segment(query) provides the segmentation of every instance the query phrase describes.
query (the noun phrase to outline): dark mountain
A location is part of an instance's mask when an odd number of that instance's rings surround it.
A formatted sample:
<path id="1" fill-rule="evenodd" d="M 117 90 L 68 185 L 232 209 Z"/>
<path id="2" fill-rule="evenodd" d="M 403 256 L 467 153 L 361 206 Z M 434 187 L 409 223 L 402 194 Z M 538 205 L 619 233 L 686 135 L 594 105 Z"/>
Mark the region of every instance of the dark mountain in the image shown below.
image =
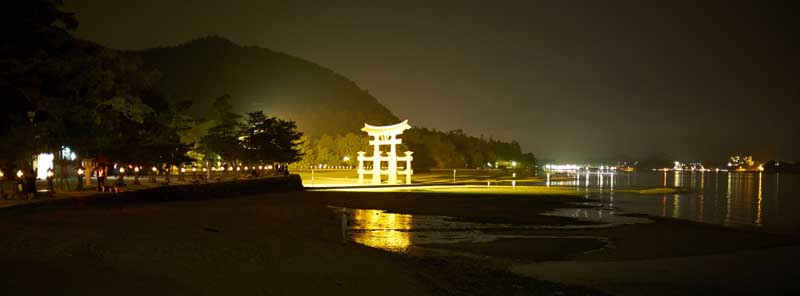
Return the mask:
<path id="1" fill-rule="evenodd" d="M 398 118 L 366 91 L 358 87 L 354 82 L 331 70 L 299 58 L 258 47 L 240 46 L 222 37 L 205 37 L 172 47 L 161 47 L 137 52 L 142 58 L 146 67 L 156 69 L 164 75 L 157 85 L 171 100 L 191 100 L 193 104 L 190 113 L 199 118 L 210 115 L 212 99 L 230 93 L 235 112 L 242 114 L 262 109 L 266 114 L 296 121 L 300 129 L 312 137 L 328 134 L 341 134 L 358 131 L 364 123 L 377 124 L 391 124 L 399 122 Z"/>

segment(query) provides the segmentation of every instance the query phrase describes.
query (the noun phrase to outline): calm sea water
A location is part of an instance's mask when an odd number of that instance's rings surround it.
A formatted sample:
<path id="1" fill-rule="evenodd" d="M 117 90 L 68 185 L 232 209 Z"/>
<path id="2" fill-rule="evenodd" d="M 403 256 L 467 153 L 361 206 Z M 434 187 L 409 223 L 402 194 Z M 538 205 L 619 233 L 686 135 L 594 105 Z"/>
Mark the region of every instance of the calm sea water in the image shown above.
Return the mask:
<path id="1" fill-rule="evenodd" d="M 610 175 L 601 179 L 596 176 L 591 176 L 588 181 L 588 188 L 602 188 L 601 197 L 608 207 L 630 212 L 697 221 L 735 227 L 755 227 L 773 231 L 788 232 L 800 232 L 800 175 L 792 174 L 779 174 L 728 172 L 623 172 L 615 175 L 612 182 Z M 644 195 L 622 192 L 626 188 L 660 187 L 661 186 L 686 188 L 687 193 L 658 195 Z M 586 178 L 582 177 L 579 181 L 551 182 L 550 186 L 563 186 L 581 188 L 587 187 Z"/>

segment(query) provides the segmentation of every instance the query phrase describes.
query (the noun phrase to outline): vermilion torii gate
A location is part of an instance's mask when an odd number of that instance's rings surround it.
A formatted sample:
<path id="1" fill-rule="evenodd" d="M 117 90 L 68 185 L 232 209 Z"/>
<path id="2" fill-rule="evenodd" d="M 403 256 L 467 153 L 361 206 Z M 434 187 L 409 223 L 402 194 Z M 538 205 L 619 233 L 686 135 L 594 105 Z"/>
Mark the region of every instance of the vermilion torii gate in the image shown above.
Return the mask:
<path id="1" fill-rule="evenodd" d="M 368 142 L 374 147 L 373 152 L 373 156 L 365 156 L 365 152 L 362 151 L 358 152 L 358 167 L 359 183 L 364 183 L 364 174 L 372 174 L 372 184 L 381 184 L 381 175 L 388 175 L 387 184 L 397 184 L 397 174 L 406 175 L 405 183 L 410 185 L 413 172 L 411 168 L 411 162 L 413 159 L 411 151 L 405 151 L 405 157 L 397 157 L 396 145 L 401 144 L 402 140 L 396 136 L 401 134 L 406 130 L 411 128 L 407 120 L 397 124 L 386 126 L 374 126 L 367 124 L 361 130 L 366 132 L 374 138 Z M 390 149 L 387 156 L 382 156 L 383 153 L 380 148 L 380 145 L 390 145 Z M 372 171 L 365 170 L 364 165 L 364 161 L 372 161 Z M 406 165 L 404 170 L 399 172 L 397 171 L 399 161 L 405 161 Z M 380 169 L 382 162 L 387 162 L 387 170 Z"/>

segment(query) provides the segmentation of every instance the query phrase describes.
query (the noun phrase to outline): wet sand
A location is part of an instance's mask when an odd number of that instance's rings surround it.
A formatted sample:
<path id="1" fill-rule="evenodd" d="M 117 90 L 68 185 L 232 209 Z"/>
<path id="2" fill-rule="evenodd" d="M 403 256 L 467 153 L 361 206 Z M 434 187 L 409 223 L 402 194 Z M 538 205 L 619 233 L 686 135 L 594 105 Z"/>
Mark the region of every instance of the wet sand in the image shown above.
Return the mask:
<path id="1" fill-rule="evenodd" d="M 546 280 L 584 285 L 598 289 L 615 295 L 800 295 L 800 288 L 797 284 L 800 280 L 800 273 L 796 272 L 800 251 L 800 247 L 795 245 L 786 247 L 754 249 L 708 255 L 638 260 L 606 261 L 555 261 L 514 265 L 509 268 L 515 273 Z"/>
<path id="2" fill-rule="evenodd" d="M 481 196 L 465 199 L 457 195 L 412 195 L 414 205 L 406 205 L 404 199 L 392 199 L 388 202 L 375 200 L 348 199 L 337 201 L 343 206 L 385 209 L 409 214 L 449 216 L 458 221 L 512 224 L 501 227 L 484 229 L 485 234 L 501 238 L 494 241 L 420 244 L 409 253 L 422 256 L 458 255 L 474 259 L 484 265 L 511 271 L 520 275 L 566 284 L 586 286 L 612 294 L 627 295 L 672 295 L 747 294 L 798 295 L 800 288 L 795 284 L 800 278 L 800 274 L 795 271 L 800 249 L 800 236 L 793 234 L 771 233 L 754 229 L 736 229 L 703 223 L 633 214 L 625 215 L 640 220 L 649 220 L 649 223 L 636 223 L 609 227 L 557 217 L 539 215 L 557 208 L 581 207 L 565 202 L 575 202 L 572 198 L 562 196 L 556 197 Z M 541 225 L 579 225 L 573 229 L 531 229 Z"/>
<path id="3" fill-rule="evenodd" d="M 597 290 L 580 288 L 585 285 L 611 292 L 626 292 L 567 275 L 578 274 L 550 263 L 603 264 L 649 260 L 675 260 L 717 254 L 721 256 L 797 244 L 796 237 L 729 229 L 701 224 L 667 220 L 602 229 L 566 230 L 487 229 L 494 233 L 557 236 L 595 236 L 608 238 L 613 248 L 592 239 L 502 239 L 488 243 L 423 245 L 408 254 L 393 253 L 342 241 L 340 218 L 328 206 L 383 210 L 416 215 L 440 215 L 463 221 L 520 225 L 587 225 L 570 218 L 539 215 L 557 208 L 578 207 L 569 203 L 580 199 L 566 196 L 537 196 L 407 193 L 291 192 L 228 199 L 178 202 L 87 205 L 76 204 L 62 207 L 0 212 L 0 268 L 7 271 L 0 279 L 0 293 L 5 294 L 107 294 L 130 295 L 146 293 L 208 295 L 231 294 L 336 294 L 427 295 L 431 294 L 496 295 L 603 294 Z M 635 281 L 622 282 L 628 288 L 660 277 L 659 273 L 639 270 Z M 623 277 L 627 271 L 623 267 L 605 275 Z"/>
<path id="4" fill-rule="evenodd" d="M 343 242 L 338 219 L 327 206 L 336 201 L 350 202 L 354 199 L 365 199 L 380 205 L 381 200 L 390 205 L 408 197 L 338 194 L 330 195 L 311 192 L 290 192 L 229 199 L 175 202 L 83 204 L 0 212 L 0 268 L 4 270 L 0 283 L 0 294 L 117 295 L 139 295 L 146 293 L 176 295 L 239 295 L 260 294 L 287 295 L 348 294 L 421 295 L 453 294 L 516 295 L 565 293 L 569 295 L 585 295 L 587 290 L 530 279 L 505 271 L 483 266 L 465 258 L 410 257 Z"/>

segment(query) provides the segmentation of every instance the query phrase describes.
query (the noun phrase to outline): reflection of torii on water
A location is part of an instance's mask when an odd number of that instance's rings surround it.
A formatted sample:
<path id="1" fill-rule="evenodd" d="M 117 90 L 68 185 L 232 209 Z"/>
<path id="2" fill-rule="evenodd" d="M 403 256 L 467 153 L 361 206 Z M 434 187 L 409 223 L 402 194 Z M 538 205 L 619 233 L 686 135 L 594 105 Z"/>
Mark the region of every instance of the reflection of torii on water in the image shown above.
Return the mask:
<path id="1" fill-rule="evenodd" d="M 397 184 L 397 174 L 406 175 L 405 183 L 410 185 L 413 172 L 411 168 L 411 162 L 413 159 L 411 151 L 405 151 L 405 157 L 397 157 L 396 145 L 401 144 L 402 140 L 396 136 L 401 134 L 406 130 L 411 128 L 407 120 L 397 124 L 386 126 L 373 126 L 365 123 L 365 125 L 361 130 L 366 132 L 374 138 L 368 142 L 374 147 L 373 152 L 373 156 L 365 156 L 365 152 L 362 151 L 358 152 L 358 167 L 359 183 L 364 183 L 364 174 L 372 174 L 372 184 L 381 184 L 381 175 L 388 175 L 387 184 Z M 382 156 L 383 152 L 380 149 L 380 145 L 390 145 L 390 149 L 387 156 Z M 364 169 L 364 161 L 372 161 L 373 164 L 371 172 Z M 398 161 L 406 161 L 405 170 L 397 172 Z M 387 170 L 381 170 L 381 164 L 383 161 L 387 162 Z"/>

